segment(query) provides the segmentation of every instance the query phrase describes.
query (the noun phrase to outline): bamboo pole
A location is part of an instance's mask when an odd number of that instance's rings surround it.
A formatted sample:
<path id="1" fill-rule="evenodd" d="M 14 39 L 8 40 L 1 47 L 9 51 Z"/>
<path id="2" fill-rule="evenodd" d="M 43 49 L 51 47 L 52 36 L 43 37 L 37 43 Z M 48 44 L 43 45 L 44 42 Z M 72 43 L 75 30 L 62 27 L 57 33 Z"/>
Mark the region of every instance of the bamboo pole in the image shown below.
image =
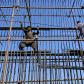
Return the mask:
<path id="1" fill-rule="evenodd" d="M 3 73 L 2 80 L 2 84 L 6 84 L 4 83 L 5 81 L 6 71 L 6 67 L 8 60 L 8 50 L 10 46 L 10 38 L 12 27 L 13 23 L 14 11 L 15 7 L 13 7 L 12 17 L 10 26 L 10 30 L 8 34 L 8 39 L 7 43 L 8 41 L 7 48 L 5 54 L 5 60 L 3 68 Z"/>
<path id="2" fill-rule="evenodd" d="M 37 9 L 82 9 L 83 11 L 83 8 L 79 7 L 72 7 L 74 8 L 70 7 L 47 7 L 39 6 L 41 7 L 31 6 L 32 7 L 26 6 L 19 6 L 19 8 L 23 8 L 24 10 L 24 8 Z M 13 6 L 0 6 L 0 8 L 13 8 Z M 15 6 L 16 9 L 18 6 Z"/>

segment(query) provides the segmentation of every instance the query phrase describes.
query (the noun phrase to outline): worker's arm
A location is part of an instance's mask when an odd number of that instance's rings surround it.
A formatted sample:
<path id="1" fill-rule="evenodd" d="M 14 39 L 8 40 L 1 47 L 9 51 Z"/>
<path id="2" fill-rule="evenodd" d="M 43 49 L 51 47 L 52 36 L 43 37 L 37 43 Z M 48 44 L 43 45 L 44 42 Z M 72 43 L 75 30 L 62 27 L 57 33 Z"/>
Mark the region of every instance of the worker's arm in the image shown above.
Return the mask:
<path id="1" fill-rule="evenodd" d="M 38 35 L 39 33 L 39 28 L 37 28 L 37 32 L 33 32 L 33 35 Z"/>
<path id="2" fill-rule="evenodd" d="M 75 28 L 78 30 L 80 30 L 80 29 L 82 26 L 82 24 L 77 24 Z"/>
<path id="3" fill-rule="evenodd" d="M 23 30 L 26 35 L 27 31 L 25 28 L 23 28 L 22 22 L 20 22 L 21 29 Z"/>
<path id="4" fill-rule="evenodd" d="M 79 27 L 77 26 L 74 28 L 79 29 Z"/>
<path id="5" fill-rule="evenodd" d="M 79 23 L 76 25 L 76 29 L 80 29 L 80 28 L 84 27 L 84 23 Z"/>

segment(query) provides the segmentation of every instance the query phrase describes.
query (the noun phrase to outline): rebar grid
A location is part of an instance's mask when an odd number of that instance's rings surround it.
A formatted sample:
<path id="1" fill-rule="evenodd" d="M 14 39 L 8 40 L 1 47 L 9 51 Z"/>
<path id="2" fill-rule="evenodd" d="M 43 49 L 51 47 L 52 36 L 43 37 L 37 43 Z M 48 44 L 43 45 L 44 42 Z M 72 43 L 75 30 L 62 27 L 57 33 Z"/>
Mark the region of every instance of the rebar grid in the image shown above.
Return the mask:
<path id="1" fill-rule="evenodd" d="M 0 48 L 0 83 L 3 84 L 18 84 L 21 80 L 22 84 L 83 84 L 84 82 L 84 68 L 83 64 L 84 58 L 84 39 L 76 39 L 76 38 L 79 34 L 79 30 L 76 30 L 75 25 L 76 21 L 79 20 L 84 21 L 83 16 L 84 18 L 84 7 L 83 5 L 84 1 L 82 0 L 1 0 L 0 3 L 0 29 L 0 34 L 1 38 L 0 39 L 1 43 Z M 19 51 L 18 47 L 20 42 L 23 38 L 24 34 L 20 26 L 20 22 L 22 22 L 24 28 L 28 26 L 32 26 L 33 31 L 36 31 L 38 25 L 39 30 L 38 47 L 38 51 L 34 51 L 31 47 L 26 48 L 25 46 L 24 51 Z M 3 68 L 6 61 L 6 69 L 4 77 L 3 76 L 4 70 Z M 5 53 L 7 50 L 8 60 L 7 58 L 5 62 Z M 39 60 L 37 64 L 37 61 L 37 53 L 39 57 Z M 15 8 L 14 14 L 12 13 L 13 8 Z M 9 49 L 6 49 L 7 45 L 9 45 Z M 13 20 L 11 20 L 12 14 L 13 16 Z M 13 22 L 13 23 L 11 27 L 11 22 Z M 4 79 L 1 78 L 3 77 Z"/>

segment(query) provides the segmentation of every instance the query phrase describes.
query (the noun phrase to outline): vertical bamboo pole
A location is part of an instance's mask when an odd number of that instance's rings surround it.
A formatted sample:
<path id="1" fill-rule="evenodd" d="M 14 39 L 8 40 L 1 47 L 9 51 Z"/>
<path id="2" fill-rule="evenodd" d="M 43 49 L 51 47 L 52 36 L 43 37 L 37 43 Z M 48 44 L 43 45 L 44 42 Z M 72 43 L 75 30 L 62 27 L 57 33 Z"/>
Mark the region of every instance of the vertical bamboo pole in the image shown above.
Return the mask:
<path id="1" fill-rule="evenodd" d="M 8 50 L 10 46 L 10 37 L 12 28 L 14 15 L 14 11 L 15 7 L 13 7 L 13 9 L 11 21 L 10 26 L 10 30 L 8 34 L 8 40 L 7 38 L 8 41 L 6 50 L 5 55 L 5 59 L 3 67 L 3 73 L 2 80 L 2 84 L 4 84 L 5 80 L 6 72 L 6 67 L 8 60 Z"/>

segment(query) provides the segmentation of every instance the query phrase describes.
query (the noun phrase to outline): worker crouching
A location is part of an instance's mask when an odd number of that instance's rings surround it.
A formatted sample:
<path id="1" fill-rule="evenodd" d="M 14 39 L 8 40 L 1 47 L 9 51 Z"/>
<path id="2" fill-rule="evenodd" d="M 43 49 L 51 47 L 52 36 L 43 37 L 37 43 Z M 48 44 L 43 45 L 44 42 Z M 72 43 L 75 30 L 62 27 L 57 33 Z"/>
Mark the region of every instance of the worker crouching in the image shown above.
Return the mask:
<path id="1" fill-rule="evenodd" d="M 22 50 L 26 47 L 32 47 L 34 51 L 38 49 L 37 48 L 35 45 L 35 35 L 38 35 L 39 33 L 39 28 L 37 28 L 37 32 L 32 32 L 32 29 L 29 25 L 27 28 L 23 28 L 21 23 L 21 27 L 23 31 L 25 34 L 25 40 L 21 41 L 19 45 L 19 50 Z"/>

